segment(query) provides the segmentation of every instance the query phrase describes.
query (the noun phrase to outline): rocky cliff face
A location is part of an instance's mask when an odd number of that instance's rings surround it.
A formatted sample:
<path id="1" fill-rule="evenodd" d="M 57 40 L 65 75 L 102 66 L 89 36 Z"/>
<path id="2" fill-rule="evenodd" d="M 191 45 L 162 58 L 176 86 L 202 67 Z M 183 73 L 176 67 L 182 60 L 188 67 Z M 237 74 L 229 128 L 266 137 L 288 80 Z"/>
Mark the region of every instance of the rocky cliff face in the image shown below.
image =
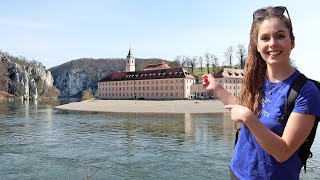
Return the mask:
<path id="1" fill-rule="evenodd" d="M 39 63 L 34 62 L 27 65 L 27 66 L 16 63 L 11 61 L 8 57 L 4 56 L 0 56 L 1 61 L 0 62 L 3 70 L 2 75 L 3 78 L 2 83 L 2 90 L 23 99 L 38 99 L 38 97 L 59 97 L 59 90 L 53 86 L 53 78 L 50 71 L 47 70 Z"/>
<path id="2" fill-rule="evenodd" d="M 85 90 L 89 87 L 88 85 L 90 81 L 89 81 L 85 72 L 84 71 L 84 70 L 77 71 L 75 70 L 70 70 L 72 71 L 63 72 L 55 77 L 55 85 L 60 91 L 60 96 L 63 97 L 69 97 L 80 96 L 83 90 Z"/>

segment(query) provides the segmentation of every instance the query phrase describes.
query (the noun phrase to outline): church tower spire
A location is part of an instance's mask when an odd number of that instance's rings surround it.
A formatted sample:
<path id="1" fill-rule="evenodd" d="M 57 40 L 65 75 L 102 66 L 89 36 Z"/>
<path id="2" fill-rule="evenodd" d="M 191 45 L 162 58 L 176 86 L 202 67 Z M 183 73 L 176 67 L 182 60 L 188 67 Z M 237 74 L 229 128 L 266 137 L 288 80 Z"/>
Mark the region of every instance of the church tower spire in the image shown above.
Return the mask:
<path id="1" fill-rule="evenodd" d="M 126 60 L 126 72 L 130 72 L 135 71 L 135 60 L 132 54 L 132 52 L 131 47 L 130 47 Z"/>

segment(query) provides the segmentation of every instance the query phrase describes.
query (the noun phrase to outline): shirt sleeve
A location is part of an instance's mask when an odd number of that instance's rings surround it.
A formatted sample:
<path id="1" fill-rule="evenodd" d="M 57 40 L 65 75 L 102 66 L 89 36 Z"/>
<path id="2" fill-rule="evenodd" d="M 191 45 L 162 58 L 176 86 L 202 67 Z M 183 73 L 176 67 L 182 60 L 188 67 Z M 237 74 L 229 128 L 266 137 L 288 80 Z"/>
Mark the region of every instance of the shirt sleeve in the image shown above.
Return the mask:
<path id="1" fill-rule="evenodd" d="M 309 81 L 307 81 L 301 89 L 297 98 L 295 102 L 295 106 L 293 110 L 293 112 L 297 112 L 298 113 L 314 115 L 318 117 L 320 117 L 320 95 L 319 91 L 317 87 L 313 82 Z"/>

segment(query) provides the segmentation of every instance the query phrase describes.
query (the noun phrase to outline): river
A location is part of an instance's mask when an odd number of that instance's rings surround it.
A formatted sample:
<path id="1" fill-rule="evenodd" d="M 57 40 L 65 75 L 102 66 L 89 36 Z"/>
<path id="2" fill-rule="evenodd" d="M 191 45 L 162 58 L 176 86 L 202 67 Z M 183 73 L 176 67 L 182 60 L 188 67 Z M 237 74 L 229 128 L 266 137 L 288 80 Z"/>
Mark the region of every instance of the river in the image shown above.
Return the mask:
<path id="1" fill-rule="evenodd" d="M 50 100 L 52 101 L 0 102 L 0 180 L 15 179 L 153 179 L 229 179 L 228 165 L 233 153 L 235 130 L 229 113 L 203 114 L 169 114 L 147 113 L 101 113 L 58 110 L 52 107 L 69 102 L 64 100 Z M 312 149 L 315 157 L 307 161 L 307 173 L 301 172 L 301 179 L 317 179 L 320 174 L 320 154 L 319 131 Z"/>

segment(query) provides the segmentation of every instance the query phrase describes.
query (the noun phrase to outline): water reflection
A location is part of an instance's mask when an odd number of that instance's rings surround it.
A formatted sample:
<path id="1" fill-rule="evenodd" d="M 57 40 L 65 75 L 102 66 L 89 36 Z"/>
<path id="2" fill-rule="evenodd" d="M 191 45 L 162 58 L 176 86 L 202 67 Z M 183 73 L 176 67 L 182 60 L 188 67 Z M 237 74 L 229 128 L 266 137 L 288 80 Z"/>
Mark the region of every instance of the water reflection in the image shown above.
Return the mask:
<path id="1" fill-rule="evenodd" d="M 235 129 L 229 113 L 203 114 L 189 114 L 127 113 L 102 113 L 58 110 L 51 108 L 62 103 L 58 101 L 37 101 L 6 103 L 0 103 L 0 163 L 0 179 L 89 179 L 84 174 L 91 174 L 90 179 L 213 179 L 228 179 L 228 164 L 233 152 Z M 318 136 L 315 141 L 314 159 L 308 162 L 308 174 L 302 175 L 301 179 L 312 179 L 318 176 L 320 160 Z"/>

